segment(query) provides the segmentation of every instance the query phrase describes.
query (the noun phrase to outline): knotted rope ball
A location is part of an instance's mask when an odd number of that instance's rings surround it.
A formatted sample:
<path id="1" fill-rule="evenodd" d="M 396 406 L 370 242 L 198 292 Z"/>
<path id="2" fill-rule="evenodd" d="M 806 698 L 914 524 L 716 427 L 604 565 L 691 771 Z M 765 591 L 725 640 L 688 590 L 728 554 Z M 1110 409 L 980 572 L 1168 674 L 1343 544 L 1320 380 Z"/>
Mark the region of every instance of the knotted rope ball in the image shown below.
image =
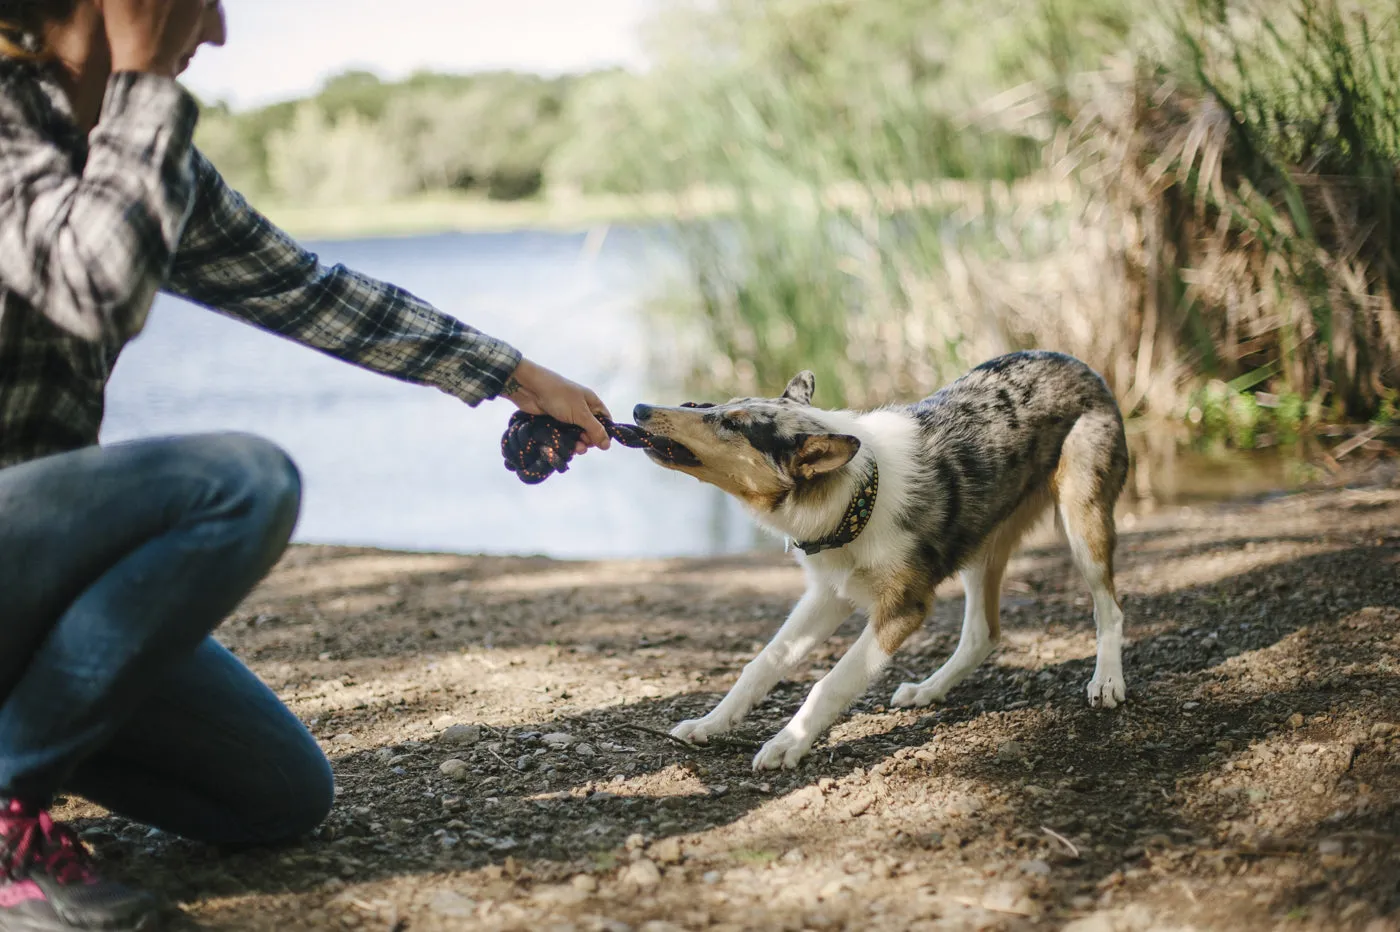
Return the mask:
<path id="1" fill-rule="evenodd" d="M 566 472 L 577 445 L 584 433 L 583 428 L 562 422 L 546 415 L 534 415 L 519 410 L 513 414 L 502 438 L 501 447 L 506 467 L 527 484 L 538 484 L 553 474 Z M 630 448 L 649 449 L 668 461 L 688 465 L 698 465 L 698 460 L 686 447 L 667 438 L 654 435 L 637 425 L 615 422 L 601 415 L 598 419 L 612 439 Z"/>

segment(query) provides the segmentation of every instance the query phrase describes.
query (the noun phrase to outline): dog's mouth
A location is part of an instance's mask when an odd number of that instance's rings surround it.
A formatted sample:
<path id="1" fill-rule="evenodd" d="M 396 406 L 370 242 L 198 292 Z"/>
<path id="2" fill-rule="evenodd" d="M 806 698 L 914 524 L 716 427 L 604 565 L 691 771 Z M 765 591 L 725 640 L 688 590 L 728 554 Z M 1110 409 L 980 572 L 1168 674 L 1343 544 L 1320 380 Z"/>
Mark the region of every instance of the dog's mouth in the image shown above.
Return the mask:
<path id="1" fill-rule="evenodd" d="M 656 463 L 667 466 L 697 467 L 702 465 L 701 460 L 688 448 L 678 442 L 666 437 L 653 434 L 650 439 L 650 444 L 646 450 L 647 455 Z"/>

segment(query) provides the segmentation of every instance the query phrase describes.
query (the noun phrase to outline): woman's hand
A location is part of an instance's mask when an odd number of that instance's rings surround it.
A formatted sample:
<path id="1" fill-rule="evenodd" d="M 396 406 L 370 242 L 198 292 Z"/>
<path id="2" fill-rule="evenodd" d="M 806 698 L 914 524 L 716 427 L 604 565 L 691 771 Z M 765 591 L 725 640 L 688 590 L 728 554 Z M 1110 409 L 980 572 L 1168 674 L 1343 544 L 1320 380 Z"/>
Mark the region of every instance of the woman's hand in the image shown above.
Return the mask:
<path id="1" fill-rule="evenodd" d="M 527 359 L 522 359 L 501 393 L 523 411 L 530 414 L 544 414 L 563 422 L 582 427 L 585 432 L 576 449 L 575 453 L 582 453 L 593 446 L 608 450 L 611 440 L 596 416 L 612 417 L 607 408 L 593 391 Z"/>
<path id="2" fill-rule="evenodd" d="M 101 0 L 99 4 L 112 57 L 112 71 L 117 72 L 127 71 L 146 72 L 174 77 L 197 44 L 204 19 L 212 4 L 206 0 Z"/>

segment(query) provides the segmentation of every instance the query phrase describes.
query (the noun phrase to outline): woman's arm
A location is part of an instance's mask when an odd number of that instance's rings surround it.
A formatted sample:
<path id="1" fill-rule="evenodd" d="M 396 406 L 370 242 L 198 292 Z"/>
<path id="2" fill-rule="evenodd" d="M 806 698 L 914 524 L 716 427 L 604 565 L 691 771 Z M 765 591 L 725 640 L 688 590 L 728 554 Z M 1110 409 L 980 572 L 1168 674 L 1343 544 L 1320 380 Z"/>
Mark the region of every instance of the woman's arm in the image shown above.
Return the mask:
<path id="1" fill-rule="evenodd" d="M 357 365 L 404 381 L 434 386 L 472 405 L 503 393 L 507 381 L 522 360 L 518 350 L 439 312 L 404 290 L 338 266 L 326 266 L 251 207 L 225 183 L 213 166 L 196 150 L 193 158 L 197 187 L 195 205 L 171 270 L 168 288 L 183 297 Z"/>
<path id="2" fill-rule="evenodd" d="M 25 66 L 7 62 L 0 74 L 0 281 L 55 324 L 82 339 L 118 347 L 142 328 L 152 298 L 168 269 L 192 202 L 191 139 L 198 113 L 194 101 L 170 77 L 130 72 L 116 73 L 108 83 L 100 121 L 89 137 L 89 156 L 79 172 L 71 154 L 41 132 L 33 97 L 44 92 Z"/>

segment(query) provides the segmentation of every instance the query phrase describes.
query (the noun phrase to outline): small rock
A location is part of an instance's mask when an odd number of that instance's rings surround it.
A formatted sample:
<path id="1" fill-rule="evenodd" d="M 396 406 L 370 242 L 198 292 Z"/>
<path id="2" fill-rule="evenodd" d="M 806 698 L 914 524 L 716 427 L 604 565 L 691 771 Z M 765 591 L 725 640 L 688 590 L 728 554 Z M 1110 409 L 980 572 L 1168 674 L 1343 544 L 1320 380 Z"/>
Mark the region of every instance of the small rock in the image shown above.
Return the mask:
<path id="1" fill-rule="evenodd" d="M 580 743 L 573 748 L 575 754 L 582 757 L 588 758 L 596 756 L 596 751 L 593 746 L 587 743 Z"/>
<path id="2" fill-rule="evenodd" d="M 1286 719 L 1288 727 L 1295 729 L 1302 727 L 1304 723 L 1304 717 L 1301 713 L 1295 712 Z"/>
<path id="3" fill-rule="evenodd" d="M 1343 841 L 1335 838 L 1328 838 L 1320 841 L 1317 846 L 1318 854 L 1326 856 L 1330 855 L 1333 856 L 1345 854 L 1345 845 Z"/>
<path id="4" fill-rule="evenodd" d="M 566 748 L 577 741 L 572 735 L 560 732 L 543 735 L 541 741 L 546 745 L 552 748 Z"/>
<path id="5" fill-rule="evenodd" d="M 1374 738 L 1385 737 L 1396 733 L 1397 727 L 1394 723 L 1379 722 L 1372 725 L 1369 731 L 1369 737 Z"/>
<path id="6" fill-rule="evenodd" d="M 622 875 L 622 881 L 643 888 L 651 888 L 661 881 L 661 873 L 656 863 L 648 859 L 643 858 L 629 865 Z"/>
<path id="7" fill-rule="evenodd" d="M 712 870 L 704 873 L 702 876 L 702 881 L 708 885 L 714 885 L 719 883 L 721 879 L 721 875 L 719 871 Z"/>
<path id="8" fill-rule="evenodd" d="M 682 859 L 682 848 L 679 839 L 672 837 L 668 837 L 651 846 L 648 853 L 651 858 L 662 864 L 672 864 L 679 863 Z"/>
<path id="9" fill-rule="evenodd" d="M 1200 707 L 1200 702 L 1193 701 L 1182 702 L 1181 709 L 1185 711 L 1191 711 Z"/>
<path id="10" fill-rule="evenodd" d="M 440 891 L 433 896 L 428 905 L 430 910 L 440 916 L 455 918 L 474 918 L 476 910 L 476 902 L 454 891 Z"/>
<path id="11" fill-rule="evenodd" d="M 673 923 L 661 920 L 652 920 L 644 923 L 640 928 L 640 932 L 684 932 L 682 927 Z"/>
<path id="12" fill-rule="evenodd" d="M 355 738 L 352 734 L 346 733 L 335 735 L 332 741 L 338 744 L 349 744 L 354 742 Z"/>
<path id="13" fill-rule="evenodd" d="M 981 904 L 984 908 L 998 912 L 1011 913 L 1026 916 L 1035 916 L 1039 910 L 1029 896 L 1029 892 L 1021 882 L 1004 882 L 994 886 L 983 895 Z"/>
<path id="14" fill-rule="evenodd" d="M 645 837 L 639 833 L 633 833 L 626 838 L 624 845 L 628 851 L 634 851 L 639 850 L 645 846 Z"/>
<path id="15" fill-rule="evenodd" d="M 835 785 L 835 780 L 830 777 L 821 777 L 817 784 L 820 791 L 824 793 L 832 789 Z"/>
<path id="16" fill-rule="evenodd" d="M 1016 741 L 1012 740 L 1003 743 L 998 749 L 996 757 L 998 761 L 1007 762 L 1013 762 L 1023 760 L 1026 756 L 1026 752 L 1023 745 Z"/>
<path id="17" fill-rule="evenodd" d="M 594 876 L 587 874 L 577 874 L 570 881 L 573 888 L 581 892 L 590 894 L 596 892 L 598 888 L 598 882 Z"/>
<path id="18" fill-rule="evenodd" d="M 460 797 L 449 795 L 444 795 L 440 801 L 442 808 L 447 811 L 453 811 L 461 807 L 462 800 Z"/>
<path id="19" fill-rule="evenodd" d="M 439 742 L 460 746 L 468 746 L 478 743 L 482 737 L 482 728 L 478 725 L 455 724 L 445 729 L 439 736 Z"/>
<path id="20" fill-rule="evenodd" d="M 442 763 L 439 767 L 439 771 L 445 776 L 451 779 L 458 780 L 465 780 L 470 774 L 470 766 L 463 760 L 456 758 L 450 758 Z"/>
<path id="21" fill-rule="evenodd" d="M 1051 867 L 1046 861 L 1037 859 L 1022 861 L 1019 865 L 1019 870 L 1024 874 L 1036 876 L 1048 876 L 1051 872 Z"/>
<path id="22" fill-rule="evenodd" d="M 599 932 L 633 932 L 632 927 L 626 923 L 619 920 L 608 918 L 603 918 L 595 925 L 591 927 Z"/>
<path id="23" fill-rule="evenodd" d="M 375 751 L 374 755 L 378 761 L 391 764 L 398 755 L 396 751 L 392 748 L 380 748 Z"/>

